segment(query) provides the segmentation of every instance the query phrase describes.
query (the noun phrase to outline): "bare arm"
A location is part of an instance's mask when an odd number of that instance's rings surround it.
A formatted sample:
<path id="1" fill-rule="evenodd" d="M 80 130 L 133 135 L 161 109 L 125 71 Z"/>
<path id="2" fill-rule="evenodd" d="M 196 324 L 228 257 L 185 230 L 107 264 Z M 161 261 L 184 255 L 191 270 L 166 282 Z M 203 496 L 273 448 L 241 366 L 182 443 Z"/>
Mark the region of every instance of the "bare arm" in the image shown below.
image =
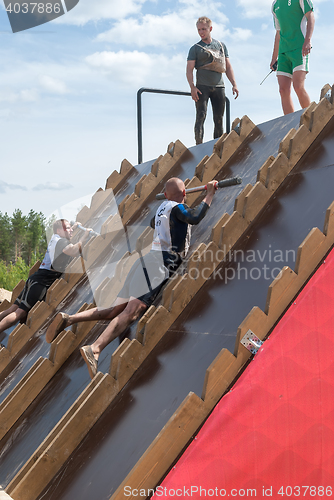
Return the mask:
<path id="1" fill-rule="evenodd" d="M 195 65 L 196 61 L 194 60 L 189 60 L 188 62 L 187 60 L 186 73 L 187 81 L 188 81 L 190 88 L 192 99 L 196 102 L 197 102 L 199 98 L 199 94 L 201 94 L 200 90 L 194 85 L 193 76 L 193 72 L 195 68 Z"/>
<path id="2" fill-rule="evenodd" d="M 302 55 L 305 56 L 309 54 L 311 49 L 311 38 L 314 30 L 315 20 L 315 19 L 313 11 L 310 11 L 305 14 L 307 19 L 307 25 L 305 38 L 304 43 L 302 49 Z"/>
<path id="3" fill-rule="evenodd" d="M 276 61 L 277 61 L 278 57 L 279 46 L 280 38 L 280 31 L 278 30 L 277 29 L 274 41 L 274 46 L 272 55 L 272 59 L 270 64 L 270 68 L 273 70 L 274 70 L 273 66 Z"/>
<path id="4" fill-rule="evenodd" d="M 228 57 L 226 57 L 226 75 L 230 82 L 232 86 L 232 92 L 234 96 L 235 94 L 235 99 L 238 97 L 239 93 L 236 83 L 233 69 Z"/>
<path id="5" fill-rule="evenodd" d="M 207 193 L 203 201 L 210 207 L 213 197 L 216 191 L 216 185 L 218 181 L 214 180 L 213 180 L 207 183 Z"/>
<path id="6" fill-rule="evenodd" d="M 88 238 L 89 234 L 91 230 L 89 227 L 88 229 L 86 229 L 84 234 L 82 238 L 76 243 L 67 245 L 63 250 L 63 253 L 72 257 L 78 256 L 81 252 L 82 251 L 82 247 Z"/>

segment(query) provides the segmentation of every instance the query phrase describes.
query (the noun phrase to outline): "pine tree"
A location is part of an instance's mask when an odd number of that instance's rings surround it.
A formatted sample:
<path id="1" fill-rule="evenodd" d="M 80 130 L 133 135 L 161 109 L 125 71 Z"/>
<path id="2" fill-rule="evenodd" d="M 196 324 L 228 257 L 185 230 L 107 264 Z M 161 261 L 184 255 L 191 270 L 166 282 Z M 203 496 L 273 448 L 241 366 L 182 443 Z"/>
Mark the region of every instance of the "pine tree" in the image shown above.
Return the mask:
<path id="1" fill-rule="evenodd" d="M 45 229 L 45 218 L 43 214 L 30 210 L 28 216 L 24 216 L 21 210 L 16 209 L 11 218 L 7 213 L 3 214 L 0 211 L 0 288 L 5 288 L 11 291 L 21 279 L 27 279 L 30 267 L 38 260 L 42 259 L 45 253 L 47 247 Z"/>
<path id="2" fill-rule="evenodd" d="M 11 222 L 10 218 L 7 213 L 3 214 L 0 211 L 0 259 L 8 263 L 11 257 L 12 241 Z"/>
<path id="3" fill-rule="evenodd" d="M 27 224 L 26 227 L 25 250 L 24 254 L 25 260 L 29 266 L 33 261 L 36 262 L 41 256 L 40 254 L 45 252 L 46 246 L 46 238 L 45 234 L 44 223 L 45 217 L 41 212 L 37 213 L 32 210 L 31 209 L 26 219 Z"/>
<path id="4" fill-rule="evenodd" d="M 11 220 L 14 240 L 15 263 L 19 259 L 17 258 L 22 257 L 22 250 L 25 237 L 26 233 L 26 228 L 27 220 L 25 216 L 23 216 L 21 209 L 15 209 L 12 216 Z"/>

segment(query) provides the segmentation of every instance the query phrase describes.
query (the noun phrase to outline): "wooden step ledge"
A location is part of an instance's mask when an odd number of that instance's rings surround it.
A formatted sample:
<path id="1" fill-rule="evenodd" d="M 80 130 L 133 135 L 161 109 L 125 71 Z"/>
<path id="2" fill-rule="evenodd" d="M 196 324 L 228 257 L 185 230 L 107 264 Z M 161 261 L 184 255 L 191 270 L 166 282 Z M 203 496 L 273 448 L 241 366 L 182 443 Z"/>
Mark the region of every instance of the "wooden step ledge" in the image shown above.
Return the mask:
<path id="1" fill-rule="evenodd" d="M 253 331 L 259 339 L 264 340 L 273 327 L 310 277 L 318 265 L 334 245 L 334 201 L 326 212 L 326 218 L 323 232 L 316 228 L 312 229 L 299 248 L 295 272 L 286 266 L 282 269 L 280 278 L 276 278 L 269 287 L 266 308 L 263 312 L 259 307 L 254 307 L 239 327 L 237 333 L 236 346 L 234 355 L 226 349 L 222 349 L 216 358 L 207 369 L 201 398 L 192 393 L 188 395 L 113 495 L 110 500 L 120 500 L 124 498 L 124 487 L 128 486 L 128 491 L 134 491 L 154 489 L 161 481 L 180 454 L 209 415 L 214 407 L 233 383 L 241 370 L 251 356 L 250 352 L 241 344 L 240 340 L 249 329 Z M 130 495 L 129 498 L 134 500 L 135 497 Z"/>
<path id="2" fill-rule="evenodd" d="M 283 152 L 274 161 L 267 163 L 266 172 L 264 168 L 258 182 L 244 194 L 237 204 L 238 211 L 227 217 L 224 213 L 221 222 L 221 228 L 215 232 L 215 241 L 211 241 L 202 252 L 217 252 L 218 248 L 223 248 L 222 257 L 212 263 L 211 273 L 218 266 L 223 259 L 224 251 L 229 251 L 263 208 L 281 183 L 317 137 L 313 130 L 318 130 L 317 122 L 321 119 L 323 128 L 333 116 L 333 105 L 325 98 L 311 110 L 310 130 L 303 124 L 297 132 L 289 137 L 289 148 L 286 156 Z M 113 356 L 110 371 L 114 375 L 106 374 L 105 379 L 109 389 L 99 396 L 94 390 L 95 378 L 102 374 L 96 376 L 86 390 L 88 395 L 87 404 L 98 407 L 98 413 L 102 414 L 127 381 L 172 324 L 181 312 L 180 303 L 184 306 L 190 302 L 192 298 L 206 280 L 201 279 L 191 280 L 188 273 L 179 279 L 171 291 L 168 304 L 160 305 L 148 318 L 145 324 L 141 323 L 136 339 L 122 347 L 121 352 Z M 80 427 L 80 437 L 76 433 L 76 426 L 71 424 L 71 431 L 75 434 L 68 444 L 66 454 L 56 453 L 58 436 L 54 434 L 52 444 L 55 455 L 51 460 L 50 466 L 43 469 L 43 474 L 38 473 L 38 463 L 46 465 L 43 460 L 35 463 L 33 472 L 24 467 L 25 471 L 23 475 L 19 472 L 20 480 L 13 490 L 17 499 L 21 498 L 32 499 L 26 491 L 26 487 L 32 477 L 39 478 L 39 487 L 41 492 L 67 458 L 67 453 L 73 452 L 78 443 L 87 433 L 95 420 L 96 415 L 90 414 L 91 422 L 86 421 L 86 431 Z M 243 353 L 234 360 L 231 353 L 225 354 L 233 363 L 225 380 L 230 379 L 230 372 L 238 372 L 242 364 L 248 359 L 249 355 Z M 188 271 L 201 265 L 190 259 Z M 138 187 L 138 193 L 142 193 L 143 185 Z M 239 219 L 237 226 L 230 221 Z M 179 303 L 175 300 L 176 295 L 182 299 Z M 94 400 L 100 396 L 100 401 Z M 67 432 L 64 427 L 61 432 Z M 48 458 L 44 455 L 44 461 Z"/>

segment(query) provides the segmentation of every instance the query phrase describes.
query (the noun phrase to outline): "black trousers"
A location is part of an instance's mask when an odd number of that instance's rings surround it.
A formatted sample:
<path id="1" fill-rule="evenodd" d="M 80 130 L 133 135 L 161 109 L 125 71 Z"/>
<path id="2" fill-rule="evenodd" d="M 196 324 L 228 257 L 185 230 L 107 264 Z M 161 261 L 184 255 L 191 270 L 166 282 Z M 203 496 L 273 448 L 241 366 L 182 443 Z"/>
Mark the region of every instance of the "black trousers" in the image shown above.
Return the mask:
<path id="1" fill-rule="evenodd" d="M 212 106 L 214 125 L 214 138 L 219 138 L 223 133 L 223 116 L 225 108 L 225 91 L 224 87 L 218 87 L 202 85 L 197 85 L 197 87 L 200 91 L 199 100 L 195 103 L 196 107 L 196 113 L 195 128 L 194 126 L 196 144 L 200 144 L 203 142 L 204 130 L 204 122 L 206 118 L 208 101 L 210 100 Z"/>

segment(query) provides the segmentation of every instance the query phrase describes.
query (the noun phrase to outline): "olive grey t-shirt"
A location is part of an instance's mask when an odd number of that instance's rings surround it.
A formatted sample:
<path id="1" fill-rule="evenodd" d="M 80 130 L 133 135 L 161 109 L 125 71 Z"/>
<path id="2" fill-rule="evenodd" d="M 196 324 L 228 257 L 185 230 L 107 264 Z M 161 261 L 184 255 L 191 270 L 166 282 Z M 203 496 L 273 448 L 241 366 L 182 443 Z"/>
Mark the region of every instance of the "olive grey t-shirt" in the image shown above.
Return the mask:
<path id="1" fill-rule="evenodd" d="M 207 51 L 200 47 L 205 47 L 209 49 L 217 50 L 221 51 L 223 46 L 225 57 L 229 57 L 227 47 L 223 44 L 213 38 L 211 43 L 207 44 L 201 40 L 190 48 L 187 60 L 195 60 L 196 75 L 196 84 L 212 86 L 224 87 L 224 83 L 223 79 L 222 74 L 214 71 L 203 69 L 201 71 L 201 67 L 211 62 L 213 58 Z"/>

